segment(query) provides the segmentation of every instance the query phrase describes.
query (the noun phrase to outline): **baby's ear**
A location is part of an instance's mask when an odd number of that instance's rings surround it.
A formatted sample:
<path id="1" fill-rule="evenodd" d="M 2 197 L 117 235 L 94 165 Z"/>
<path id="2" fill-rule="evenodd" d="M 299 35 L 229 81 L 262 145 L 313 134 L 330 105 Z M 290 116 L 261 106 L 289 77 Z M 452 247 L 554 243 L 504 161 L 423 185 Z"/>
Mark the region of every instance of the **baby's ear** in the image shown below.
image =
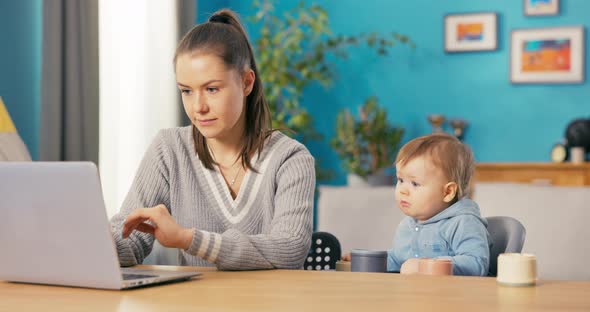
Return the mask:
<path id="1" fill-rule="evenodd" d="M 448 203 L 455 199 L 457 193 L 458 187 L 457 183 L 453 182 L 448 182 L 444 187 L 444 194 L 443 201 L 446 203 Z"/>

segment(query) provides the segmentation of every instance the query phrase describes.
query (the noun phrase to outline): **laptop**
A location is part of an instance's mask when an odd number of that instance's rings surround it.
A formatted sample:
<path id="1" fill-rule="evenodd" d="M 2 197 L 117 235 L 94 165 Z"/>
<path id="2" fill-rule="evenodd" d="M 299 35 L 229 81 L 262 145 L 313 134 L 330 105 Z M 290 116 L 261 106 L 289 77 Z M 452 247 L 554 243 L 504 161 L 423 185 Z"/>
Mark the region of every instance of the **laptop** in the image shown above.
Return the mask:
<path id="1" fill-rule="evenodd" d="M 29 283 L 107 289 L 125 289 L 167 282 L 186 280 L 201 274 L 197 272 L 158 271 L 133 268 L 120 268 L 117 254 L 104 204 L 97 167 L 92 162 L 0 162 L 0 280 Z"/>

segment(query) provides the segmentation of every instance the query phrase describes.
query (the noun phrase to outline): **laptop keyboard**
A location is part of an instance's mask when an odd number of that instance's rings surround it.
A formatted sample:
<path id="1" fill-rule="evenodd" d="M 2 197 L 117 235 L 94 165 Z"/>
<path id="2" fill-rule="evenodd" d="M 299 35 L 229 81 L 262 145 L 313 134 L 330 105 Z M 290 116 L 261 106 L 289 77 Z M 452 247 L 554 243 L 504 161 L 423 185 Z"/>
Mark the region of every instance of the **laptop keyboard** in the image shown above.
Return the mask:
<path id="1" fill-rule="evenodd" d="M 157 277 L 156 275 L 152 275 L 134 274 L 122 274 L 123 278 L 123 280 L 130 280 L 137 279 L 150 278 Z"/>

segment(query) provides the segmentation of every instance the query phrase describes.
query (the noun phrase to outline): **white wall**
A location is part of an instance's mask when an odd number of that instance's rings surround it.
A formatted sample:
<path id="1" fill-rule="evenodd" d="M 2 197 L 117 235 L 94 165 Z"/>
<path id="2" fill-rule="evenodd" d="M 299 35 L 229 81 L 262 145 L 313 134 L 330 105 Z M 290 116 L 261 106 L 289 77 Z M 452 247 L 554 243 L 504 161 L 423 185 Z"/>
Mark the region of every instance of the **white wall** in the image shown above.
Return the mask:
<path id="1" fill-rule="evenodd" d="M 99 165 L 107 212 L 110 217 L 118 211 L 128 191 L 138 166 L 146 149 L 158 130 L 179 125 L 179 104 L 172 62 L 174 51 L 177 45 L 178 31 L 176 9 L 176 1 L 146 0 L 99 0 L 100 97 Z"/>

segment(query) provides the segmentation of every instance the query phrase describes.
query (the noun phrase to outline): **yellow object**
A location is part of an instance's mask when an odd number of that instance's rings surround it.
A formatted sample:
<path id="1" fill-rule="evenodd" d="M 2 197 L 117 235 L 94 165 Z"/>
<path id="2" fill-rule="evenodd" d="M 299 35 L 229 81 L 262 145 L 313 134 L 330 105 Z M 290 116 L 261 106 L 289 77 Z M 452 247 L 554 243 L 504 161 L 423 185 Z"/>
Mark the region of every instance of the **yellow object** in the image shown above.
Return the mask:
<path id="1" fill-rule="evenodd" d="M 16 129 L 11 118 L 10 117 L 7 110 L 1 97 L 0 98 L 0 132 L 16 132 Z"/>
<path id="2" fill-rule="evenodd" d="M 351 262 L 349 261 L 337 261 L 335 267 L 336 271 L 351 271 Z"/>

